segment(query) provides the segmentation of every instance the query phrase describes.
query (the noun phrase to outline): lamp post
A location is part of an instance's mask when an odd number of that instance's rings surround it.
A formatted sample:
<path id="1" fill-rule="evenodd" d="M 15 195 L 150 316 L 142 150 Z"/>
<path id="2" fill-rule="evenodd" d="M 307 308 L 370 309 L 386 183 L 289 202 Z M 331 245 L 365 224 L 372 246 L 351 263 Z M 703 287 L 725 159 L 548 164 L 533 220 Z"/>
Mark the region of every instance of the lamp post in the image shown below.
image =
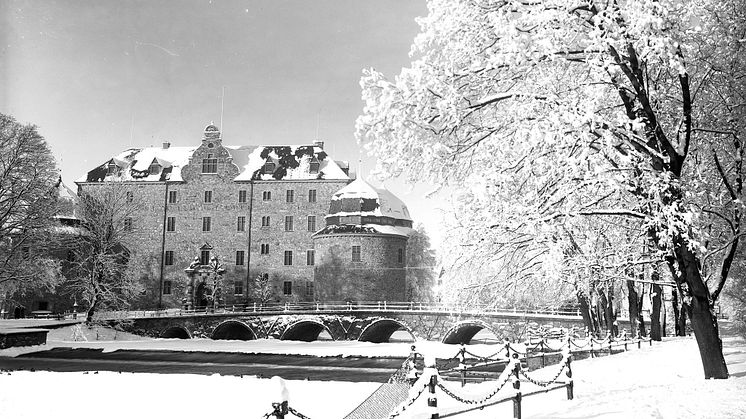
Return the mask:
<path id="1" fill-rule="evenodd" d="M 73 319 L 77 319 L 78 309 L 78 305 L 76 300 L 75 299 L 73 306 Z"/>

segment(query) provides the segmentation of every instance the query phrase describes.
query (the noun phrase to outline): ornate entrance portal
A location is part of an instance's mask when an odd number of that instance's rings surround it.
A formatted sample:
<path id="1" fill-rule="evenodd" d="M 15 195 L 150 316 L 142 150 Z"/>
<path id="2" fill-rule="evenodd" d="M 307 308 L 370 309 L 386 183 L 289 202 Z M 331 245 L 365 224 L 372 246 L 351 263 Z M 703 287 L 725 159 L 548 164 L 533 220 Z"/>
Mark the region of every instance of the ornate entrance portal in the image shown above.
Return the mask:
<path id="1" fill-rule="evenodd" d="M 186 290 L 186 295 L 182 300 L 183 307 L 187 310 L 202 309 L 210 309 L 212 312 L 222 301 L 221 293 L 222 285 L 222 276 L 225 272 L 225 270 L 218 260 L 217 256 L 214 256 L 210 259 L 209 264 L 202 264 L 199 257 L 195 257 L 194 261 L 185 270 L 189 281 Z"/>

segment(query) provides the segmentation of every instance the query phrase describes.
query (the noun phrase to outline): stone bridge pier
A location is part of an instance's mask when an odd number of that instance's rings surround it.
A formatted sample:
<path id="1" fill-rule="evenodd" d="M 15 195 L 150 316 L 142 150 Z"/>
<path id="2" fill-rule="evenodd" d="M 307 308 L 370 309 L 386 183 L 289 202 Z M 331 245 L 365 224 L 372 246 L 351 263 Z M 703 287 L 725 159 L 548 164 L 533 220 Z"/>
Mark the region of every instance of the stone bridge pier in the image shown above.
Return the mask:
<path id="1" fill-rule="evenodd" d="M 517 340 L 525 337 L 529 330 L 560 328 L 582 330 L 583 324 L 580 316 L 553 315 L 530 315 L 518 313 L 478 314 L 414 311 L 386 311 L 378 310 L 364 311 L 350 310 L 340 313 L 309 312 L 257 313 L 220 313 L 138 318 L 126 324 L 125 329 L 134 333 L 152 337 L 189 339 L 198 338 L 241 340 L 266 339 L 292 340 L 309 342 L 323 338 L 335 340 L 354 340 L 377 343 L 388 342 L 396 331 L 405 331 L 415 340 L 433 340 L 451 344 L 467 344 L 481 331 L 486 331 L 499 340 L 506 339 Z"/>

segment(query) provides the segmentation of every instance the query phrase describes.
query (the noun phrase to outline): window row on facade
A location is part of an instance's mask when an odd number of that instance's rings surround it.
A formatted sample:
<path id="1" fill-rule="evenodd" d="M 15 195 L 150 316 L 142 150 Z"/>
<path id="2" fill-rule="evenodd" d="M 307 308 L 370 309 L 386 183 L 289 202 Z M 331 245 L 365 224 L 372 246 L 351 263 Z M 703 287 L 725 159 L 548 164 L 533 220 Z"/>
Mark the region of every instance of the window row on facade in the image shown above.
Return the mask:
<path id="1" fill-rule="evenodd" d="M 178 191 L 172 191 L 174 190 L 168 192 L 168 204 L 174 204 L 178 202 Z M 246 203 L 248 198 L 248 190 L 238 190 L 238 203 Z M 204 191 L 203 200 L 204 203 L 212 203 L 214 198 L 212 189 Z M 317 189 L 310 189 L 308 192 L 308 203 L 317 203 Z M 285 198 L 286 202 L 291 203 L 295 202 L 295 190 L 291 189 L 287 189 Z M 272 201 L 272 195 L 271 191 L 262 191 L 262 201 Z M 128 202 L 132 202 L 134 198 L 134 194 L 131 192 L 127 192 L 127 198 Z"/>
<path id="2" fill-rule="evenodd" d="M 295 252 L 292 250 L 283 250 L 283 266 L 290 266 L 297 265 L 298 261 L 295 258 Z M 351 262 L 362 262 L 361 246 L 354 244 L 351 248 Z M 306 266 L 315 266 L 315 250 L 310 249 L 305 251 L 306 260 L 305 263 Z M 245 263 L 245 250 L 238 250 L 235 254 L 235 266 L 243 266 Z M 174 264 L 174 251 L 166 250 L 164 257 L 164 264 L 170 266 Z M 200 259 L 200 263 L 204 265 L 208 264 L 210 260 L 210 250 L 201 250 Z M 260 243 L 260 255 L 270 255 L 270 243 Z M 405 261 L 404 249 L 401 248 L 397 250 L 397 262 L 401 264 Z"/>
<path id="3" fill-rule="evenodd" d="M 239 250 L 235 252 L 235 266 L 241 266 L 245 265 L 246 257 L 246 250 Z M 285 250 L 283 254 L 283 265 L 288 266 L 294 265 L 294 251 L 290 250 Z M 164 254 L 164 265 L 170 266 L 174 265 L 175 252 L 171 250 L 166 250 Z M 315 250 L 310 249 L 305 251 L 306 260 L 305 263 L 307 266 L 311 266 L 315 265 Z M 200 258 L 200 264 L 205 265 L 209 264 L 211 256 L 210 250 L 201 250 L 199 260 Z M 267 255 L 270 253 L 269 244 L 261 244 L 261 255 Z"/>
<path id="4" fill-rule="evenodd" d="M 242 296 L 244 293 L 244 281 L 239 280 L 237 281 L 233 281 L 233 296 Z M 171 295 L 173 291 L 173 282 L 170 280 L 163 280 L 163 295 Z M 283 295 L 293 295 L 293 281 L 283 281 Z M 314 296 L 314 281 L 305 281 L 305 294 L 308 296 Z M 303 286 L 303 283 L 299 284 Z"/>
<path id="5" fill-rule="evenodd" d="M 310 214 L 306 219 L 306 223 L 307 231 L 312 232 L 316 232 L 316 216 Z M 295 216 L 285 216 L 284 221 L 284 231 L 295 231 L 294 224 Z M 166 218 L 166 232 L 176 232 L 176 217 L 172 216 Z M 241 232 L 246 231 L 246 216 L 238 216 L 236 220 L 236 231 Z M 202 231 L 207 232 L 212 231 L 212 217 L 208 216 L 202 218 Z M 261 228 L 267 228 L 271 227 L 271 216 L 262 216 L 261 221 Z M 132 229 L 132 219 L 127 217 L 124 221 L 126 230 L 131 231 Z"/>

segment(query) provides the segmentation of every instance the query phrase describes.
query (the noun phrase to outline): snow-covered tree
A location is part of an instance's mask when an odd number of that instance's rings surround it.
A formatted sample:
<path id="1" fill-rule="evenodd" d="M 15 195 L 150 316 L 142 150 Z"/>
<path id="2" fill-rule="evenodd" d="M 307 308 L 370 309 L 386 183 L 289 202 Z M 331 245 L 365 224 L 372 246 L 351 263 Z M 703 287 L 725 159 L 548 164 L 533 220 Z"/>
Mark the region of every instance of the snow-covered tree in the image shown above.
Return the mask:
<path id="1" fill-rule="evenodd" d="M 406 264 L 406 296 L 408 301 L 425 302 L 433 301 L 433 288 L 435 285 L 435 279 L 437 258 L 434 250 L 431 246 L 430 239 L 423 225 L 419 224 L 414 228 L 407 241 Z"/>
<path id="2" fill-rule="evenodd" d="M 365 70 L 361 83 L 365 108 L 357 123 L 357 138 L 379 157 L 379 173 L 458 187 L 468 205 L 461 205 L 460 222 L 471 242 L 501 259 L 512 258 L 506 269 L 511 277 L 535 270 L 560 276 L 567 256 L 558 232 L 578 218 L 604 219 L 611 223 L 638 223 L 650 247 L 665 259 L 685 301 L 700 350 L 705 377 L 728 377 L 713 306 L 726 279 L 740 236 L 742 139 L 744 132 L 744 9 L 744 0 L 678 2 L 650 0 L 620 1 L 431 0 L 410 54 L 413 60 L 392 82 L 374 70 Z"/>
<path id="3" fill-rule="evenodd" d="M 69 291 L 87 303 L 87 322 L 92 323 L 96 312 L 102 309 L 120 309 L 128 307 L 135 296 L 139 294 L 142 288 L 136 273 L 139 270 L 132 267 L 138 262 L 128 249 L 127 242 L 133 238 L 135 227 L 132 223 L 138 209 L 138 203 L 134 196 L 121 183 L 111 182 L 87 192 L 79 197 L 78 213 L 81 220 L 81 234 L 73 250 L 72 265 L 72 272 L 65 285 Z"/>
<path id="4" fill-rule="evenodd" d="M 53 289 L 60 276 L 59 261 L 53 260 L 50 256 L 49 232 L 53 226 L 57 200 L 57 188 L 59 177 L 55 161 L 44 139 L 32 125 L 22 125 L 9 116 L 0 114 L 0 300 L 12 294 L 20 295 L 29 290 Z"/>

